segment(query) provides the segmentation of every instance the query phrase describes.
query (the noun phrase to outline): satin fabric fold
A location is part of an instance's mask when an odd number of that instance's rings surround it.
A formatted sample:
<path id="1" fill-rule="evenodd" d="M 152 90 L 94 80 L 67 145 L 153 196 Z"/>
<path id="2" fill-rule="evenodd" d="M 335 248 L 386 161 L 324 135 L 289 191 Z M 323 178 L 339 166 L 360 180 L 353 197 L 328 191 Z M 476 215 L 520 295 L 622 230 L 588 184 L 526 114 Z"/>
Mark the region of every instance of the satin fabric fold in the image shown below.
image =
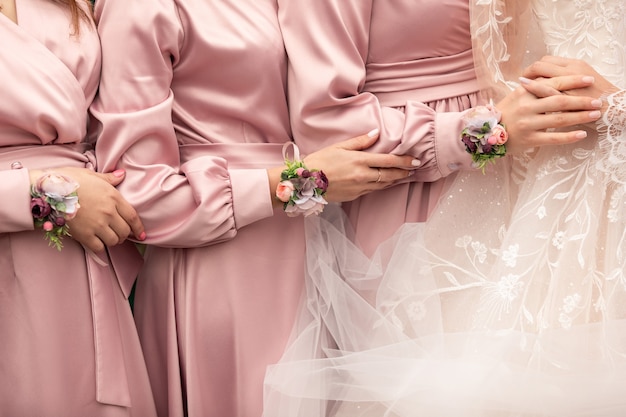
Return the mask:
<path id="1" fill-rule="evenodd" d="M 92 310 L 94 325 L 94 337 L 96 365 L 97 400 L 103 403 L 131 407 L 124 356 L 122 349 L 121 334 L 112 291 L 121 291 L 127 299 L 143 261 L 141 256 L 130 241 L 121 245 L 108 248 L 106 253 L 100 254 L 85 252 L 85 260 L 88 266 L 88 277 L 90 286 Z M 9 167 L 14 162 L 20 162 L 23 166 L 35 169 L 59 166 L 93 167 L 93 156 L 87 144 L 77 144 L 75 145 L 52 145 L 45 147 L 13 147 L 0 150 L 0 166 Z M 12 251 L 5 246 L 5 254 Z"/>

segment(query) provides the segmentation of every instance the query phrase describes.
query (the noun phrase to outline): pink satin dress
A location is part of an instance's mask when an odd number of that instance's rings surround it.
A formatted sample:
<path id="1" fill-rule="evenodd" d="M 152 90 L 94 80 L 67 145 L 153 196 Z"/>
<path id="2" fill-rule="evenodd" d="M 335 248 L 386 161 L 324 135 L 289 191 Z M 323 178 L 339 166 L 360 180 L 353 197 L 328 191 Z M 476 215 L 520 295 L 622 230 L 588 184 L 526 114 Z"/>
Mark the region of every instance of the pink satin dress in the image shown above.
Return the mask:
<path id="1" fill-rule="evenodd" d="M 144 267 L 138 279 L 136 298 L 136 320 L 160 417 L 259 417 L 262 411 L 263 379 L 267 366 L 279 360 L 290 334 L 304 281 L 304 235 L 302 218 L 289 218 L 280 209 L 273 211 L 266 168 L 283 165 L 282 145 L 291 140 L 286 97 L 287 63 L 279 27 L 275 0 L 206 1 L 202 0 L 97 0 L 96 11 L 103 50 L 103 71 L 99 95 L 92 109 L 99 125 L 97 155 L 101 169 L 125 168 L 128 175 L 119 189 L 140 213 L 146 227 L 148 247 Z"/>
<path id="2" fill-rule="evenodd" d="M 415 155 L 422 163 L 409 182 L 382 191 L 372 193 L 344 206 L 355 228 L 356 238 L 366 253 L 371 254 L 380 243 L 388 238 L 405 222 L 424 221 L 437 203 L 445 178 L 461 169 L 471 169 L 471 160 L 460 141 L 463 111 L 480 102 L 477 96 L 478 85 L 474 69 L 469 26 L 469 4 L 467 0 L 431 0 L 416 2 L 412 0 L 332 0 L 301 2 L 289 0 L 279 0 L 280 23 L 290 61 L 289 80 L 289 104 L 295 141 L 306 154 L 337 141 L 378 127 L 381 132 L 380 141 L 372 147 L 373 151 Z"/>
<path id="3" fill-rule="evenodd" d="M 101 58 L 95 25 L 81 21 L 80 35 L 70 36 L 69 12 L 64 7 L 47 0 L 16 0 L 18 25 L 0 13 L 0 77 L 2 81 L 0 107 L 0 185 L 3 197 L 0 207 L 0 415 L 10 417 L 44 416 L 49 417 L 150 417 L 156 414 L 147 372 L 127 297 L 141 264 L 141 257 L 133 244 L 113 247 L 106 254 L 87 253 L 80 244 L 70 238 L 64 238 L 62 252 L 48 244 L 41 229 L 35 230 L 30 209 L 30 189 L 29 170 L 67 166 L 95 168 L 94 150 L 86 141 L 88 108 L 98 88 Z"/>

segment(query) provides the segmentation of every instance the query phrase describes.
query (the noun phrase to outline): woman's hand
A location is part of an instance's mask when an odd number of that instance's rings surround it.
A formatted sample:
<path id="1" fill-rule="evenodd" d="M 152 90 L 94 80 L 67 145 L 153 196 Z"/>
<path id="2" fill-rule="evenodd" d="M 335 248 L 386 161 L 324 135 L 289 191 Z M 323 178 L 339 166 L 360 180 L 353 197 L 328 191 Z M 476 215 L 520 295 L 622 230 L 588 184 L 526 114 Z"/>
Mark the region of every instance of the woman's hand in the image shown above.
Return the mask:
<path id="1" fill-rule="evenodd" d="M 325 196 L 326 200 L 330 202 L 341 202 L 350 201 L 370 192 L 383 189 L 388 187 L 412 174 L 413 170 L 420 165 L 420 161 L 411 156 L 402 156 L 364 152 L 378 140 L 378 129 L 368 133 L 327 147 L 311 154 L 304 158 L 305 165 L 311 169 L 323 170 L 329 181 L 329 186 Z M 270 182 L 270 190 L 274 199 L 274 192 L 279 181 L 280 173 L 284 168 L 277 167 L 268 171 Z"/>
<path id="2" fill-rule="evenodd" d="M 553 92 L 558 91 L 564 94 L 599 98 L 603 95 L 609 94 L 620 90 L 596 71 L 593 67 L 584 61 L 580 60 L 551 56 L 544 56 L 541 60 L 537 61 L 528 67 L 523 72 L 523 76 L 528 80 L 533 80 L 542 81 L 539 85 L 549 86 L 553 88 Z M 585 76 L 592 81 L 584 85 L 577 85 L 571 81 L 581 76 Z M 533 91 L 539 96 L 544 96 L 549 93 L 548 90 Z M 531 88 L 538 87 L 536 83 L 528 82 L 522 84 Z"/>
<path id="3" fill-rule="evenodd" d="M 597 121 L 601 116 L 602 103 L 595 96 L 555 94 L 556 87 L 567 86 L 572 89 L 580 89 L 587 88 L 593 84 L 593 79 L 582 75 L 574 76 L 569 75 L 552 79 L 549 84 L 543 85 L 548 93 L 536 95 L 527 90 L 524 86 L 518 87 L 496 105 L 502 116 L 501 122 L 505 125 L 509 134 L 508 149 L 512 151 L 517 151 L 539 146 L 571 143 L 585 138 L 587 134 L 585 130 L 573 127 Z"/>
<path id="4" fill-rule="evenodd" d="M 140 241 L 145 239 L 144 227 L 136 211 L 121 195 L 115 187 L 124 180 L 125 172 L 121 170 L 105 174 L 97 173 L 85 168 L 69 167 L 48 170 L 71 178 L 80 185 L 77 191 L 80 207 L 75 217 L 68 221 L 71 237 L 90 250 L 97 252 L 104 250 L 106 246 L 111 246 L 121 243 L 131 235 Z M 44 172 L 36 170 L 30 170 L 31 183 L 35 182 Z"/>

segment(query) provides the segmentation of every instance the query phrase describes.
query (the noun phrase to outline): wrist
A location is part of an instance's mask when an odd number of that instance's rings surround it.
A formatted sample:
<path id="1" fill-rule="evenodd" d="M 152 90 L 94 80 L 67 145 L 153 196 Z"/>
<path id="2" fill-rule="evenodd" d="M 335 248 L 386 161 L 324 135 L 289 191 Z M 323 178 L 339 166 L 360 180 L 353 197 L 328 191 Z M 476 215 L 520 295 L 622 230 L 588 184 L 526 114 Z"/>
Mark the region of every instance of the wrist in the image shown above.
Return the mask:
<path id="1" fill-rule="evenodd" d="M 277 198 L 275 194 L 276 190 L 278 186 L 281 181 L 281 172 L 288 168 L 284 164 L 283 166 L 267 169 L 267 173 L 269 182 L 269 189 L 270 197 L 272 202 L 272 206 L 277 208 L 282 207 L 284 203 Z"/>
<path id="2" fill-rule="evenodd" d="M 275 192 L 276 199 L 282 204 L 284 210 L 288 216 L 293 217 L 300 215 L 308 216 L 312 214 L 318 214 L 322 212 L 327 202 L 324 197 L 328 186 L 328 179 L 322 171 L 315 169 L 309 169 L 299 157 L 298 149 L 294 143 L 286 143 L 282 150 L 284 155 L 289 145 L 294 146 L 294 160 L 292 161 L 285 157 L 285 162 L 286 168 L 280 172 L 280 182 L 276 185 Z"/>
<path id="3" fill-rule="evenodd" d="M 41 227 L 44 231 L 44 237 L 48 240 L 50 245 L 62 250 L 62 241 L 65 236 L 70 236 L 69 229 L 67 222 L 75 217 L 77 212 L 80 207 L 77 194 L 78 184 L 68 177 L 51 172 L 47 174 L 36 170 L 31 172 L 31 194 L 30 208 L 35 227 Z M 38 171 L 41 175 L 33 181 L 34 176 Z"/>

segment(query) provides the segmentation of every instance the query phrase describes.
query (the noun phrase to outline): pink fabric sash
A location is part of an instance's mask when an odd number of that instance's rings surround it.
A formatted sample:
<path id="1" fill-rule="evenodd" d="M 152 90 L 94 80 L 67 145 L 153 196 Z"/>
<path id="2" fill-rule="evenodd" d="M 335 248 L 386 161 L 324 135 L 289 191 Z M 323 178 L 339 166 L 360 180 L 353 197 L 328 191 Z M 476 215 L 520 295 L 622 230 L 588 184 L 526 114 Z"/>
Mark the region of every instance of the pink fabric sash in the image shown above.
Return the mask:
<path id="1" fill-rule="evenodd" d="M 408 100 L 427 102 L 473 93 L 479 90 L 479 86 L 474 68 L 472 50 L 457 55 L 424 59 L 400 63 L 384 64 L 367 63 L 367 79 L 363 89 L 376 95 L 382 105 L 391 107 L 404 106 Z"/>
<path id="2" fill-rule="evenodd" d="M 131 242 L 109 248 L 107 252 L 99 254 L 84 252 L 87 266 L 93 318 L 96 368 L 96 398 L 98 402 L 127 407 L 131 405 L 119 320 L 115 298 L 116 284 L 127 299 L 143 261 L 141 256 Z M 93 168 L 94 163 L 93 156 L 87 144 L 78 144 L 74 145 L 61 145 L 6 147 L 0 148 L 0 169 L 11 169 L 12 162 L 18 162 L 25 168 L 39 168 L 61 166 L 72 166 Z"/>

